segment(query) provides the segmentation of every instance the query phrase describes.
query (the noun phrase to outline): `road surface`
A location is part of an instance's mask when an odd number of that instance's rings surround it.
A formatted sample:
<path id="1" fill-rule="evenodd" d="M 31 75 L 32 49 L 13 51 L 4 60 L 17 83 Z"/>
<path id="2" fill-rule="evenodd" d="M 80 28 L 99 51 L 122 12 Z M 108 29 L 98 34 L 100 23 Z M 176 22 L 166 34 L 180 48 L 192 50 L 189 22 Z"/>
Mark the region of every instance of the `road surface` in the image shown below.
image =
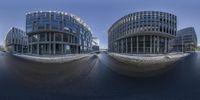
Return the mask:
<path id="1" fill-rule="evenodd" d="M 189 56 L 181 61 L 178 62 L 171 66 L 173 68 L 162 74 L 156 76 L 148 77 L 129 77 L 118 73 L 110 69 L 111 66 L 119 66 L 117 67 L 131 66 L 116 61 L 103 52 L 95 56 L 82 59 L 73 62 L 60 64 L 44 64 L 33 62 L 15 57 L 1 52 L 0 55 L 0 100 L 6 99 L 9 100 L 59 100 L 70 99 L 103 100 L 101 99 L 110 100 L 112 99 L 117 100 L 132 100 L 136 99 L 143 100 L 170 100 L 195 99 L 200 99 L 200 53 L 194 53 Z"/>

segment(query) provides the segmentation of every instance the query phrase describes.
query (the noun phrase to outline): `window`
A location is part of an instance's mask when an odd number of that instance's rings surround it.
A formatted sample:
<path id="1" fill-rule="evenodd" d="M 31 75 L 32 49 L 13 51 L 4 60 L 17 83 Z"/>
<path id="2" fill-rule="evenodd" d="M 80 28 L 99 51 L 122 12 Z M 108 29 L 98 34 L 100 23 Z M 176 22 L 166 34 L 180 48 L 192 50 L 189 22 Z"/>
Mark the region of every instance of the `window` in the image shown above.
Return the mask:
<path id="1" fill-rule="evenodd" d="M 40 41 L 45 41 L 45 33 L 41 33 L 40 36 Z"/>
<path id="2" fill-rule="evenodd" d="M 32 36 L 32 42 L 37 42 L 38 40 L 38 35 L 36 34 Z"/>
<path id="3" fill-rule="evenodd" d="M 50 29 L 50 25 L 48 24 L 46 24 L 46 29 Z"/>
<path id="4" fill-rule="evenodd" d="M 68 42 L 68 35 L 66 34 L 63 35 L 63 40 L 64 42 Z"/>
<path id="5" fill-rule="evenodd" d="M 38 26 L 38 30 L 40 30 L 44 29 L 44 26 Z"/>
<path id="6" fill-rule="evenodd" d="M 57 33 L 55 35 L 55 40 L 57 41 L 61 41 L 61 34 Z"/>

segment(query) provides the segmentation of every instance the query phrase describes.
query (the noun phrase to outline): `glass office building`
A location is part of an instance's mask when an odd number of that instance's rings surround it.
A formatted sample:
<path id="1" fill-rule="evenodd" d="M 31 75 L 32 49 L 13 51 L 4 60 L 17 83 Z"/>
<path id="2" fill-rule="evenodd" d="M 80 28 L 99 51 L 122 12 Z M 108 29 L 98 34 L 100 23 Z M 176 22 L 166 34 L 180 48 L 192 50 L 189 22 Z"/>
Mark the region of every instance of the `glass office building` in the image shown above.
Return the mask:
<path id="1" fill-rule="evenodd" d="M 27 41 L 28 43 L 27 37 L 24 31 L 20 29 L 13 27 L 12 27 L 7 34 L 5 40 L 5 47 L 7 52 L 14 53 L 27 53 Z"/>
<path id="2" fill-rule="evenodd" d="M 86 53 L 91 51 L 92 49 L 92 36 L 90 27 L 82 20 L 77 16 L 65 12 L 49 11 L 40 11 L 36 12 L 26 13 L 26 32 L 28 36 L 28 50 L 30 54 L 43 55 L 61 55 L 75 53 Z"/>
<path id="3" fill-rule="evenodd" d="M 121 18 L 112 25 L 108 31 L 108 51 L 111 52 L 121 53 L 140 54 L 160 54 L 169 52 L 169 41 L 174 38 L 175 38 L 177 29 L 177 17 L 174 15 L 169 13 L 156 11 L 140 11 L 142 12 L 137 12 L 129 14 Z"/>
<path id="4" fill-rule="evenodd" d="M 100 41 L 98 37 L 92 37 L 92 47 L 93 51 L 99 51 L 100 47 Z"/>
<path id="5" fill-rule="evenodd" d="M 182 29 L 177 32 L 177 34 L 176 38 L 174 42 L 175 42 L 174 45 L 174 49 L 179 52 L 195 51 L 195 50 L 197 47 L 197 37 L 194 27 L 188 27 L 183 29 Z"/>

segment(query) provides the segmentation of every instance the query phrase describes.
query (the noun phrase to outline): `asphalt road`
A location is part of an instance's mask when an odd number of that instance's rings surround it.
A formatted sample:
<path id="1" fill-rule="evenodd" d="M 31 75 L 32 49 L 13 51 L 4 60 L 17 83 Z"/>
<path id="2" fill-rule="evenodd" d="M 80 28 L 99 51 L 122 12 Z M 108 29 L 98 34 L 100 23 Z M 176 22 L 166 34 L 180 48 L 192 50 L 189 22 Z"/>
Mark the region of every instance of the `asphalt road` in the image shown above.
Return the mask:
<path id="1" fill-rule="evenodd" d="M 129 65 L 118 62 L 110 57 L 106 54 L 102 52 L 98 55 L 82 59 L 68 63 L 58 64 L 43 64 L 29 61 L 12 56 L 4 53 L 0 53 L 0 100 L 63 100 L 67 99 L 71 100 L 74 99 L 99 100 L 103 99 L 110 100 L 135 100 L 133 99 L 142 100 L 184 100 L 196 100 L 200 99 L 200 53 L 194 53 L 180 61 L 170 66 L 172 68 L 164 73 L 156 76 L 148 77 L 129 77 L 118 73 L 110 69 L 110 67 L 115 66 L 120 67 L 131 66 Z"/>

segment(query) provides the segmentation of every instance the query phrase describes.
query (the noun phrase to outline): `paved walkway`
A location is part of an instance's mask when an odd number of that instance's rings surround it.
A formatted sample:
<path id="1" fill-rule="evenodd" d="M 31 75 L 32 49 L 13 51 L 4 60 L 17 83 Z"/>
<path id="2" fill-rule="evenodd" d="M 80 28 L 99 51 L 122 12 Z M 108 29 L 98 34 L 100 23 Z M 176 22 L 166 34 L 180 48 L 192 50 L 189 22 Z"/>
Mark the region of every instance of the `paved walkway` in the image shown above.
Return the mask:
<path id="1" fill-rule="evenodd" d="M 139 54 L 135 55 L 131 54 L 131 55 L 126 54 L 110 53 L 109 54 L 109 55 L 119 60 L 120 61 L 127 61 L 131 63 L 133 62 L 134 63 L 161 63 L 165 62 L 172 61 L 180 59 L 189 55 L 189 53 L 173 53 L 167 54 L 163 55 L 165 54 L 155 55 L 153 54 L 149 55 Z"/>
<path id="2" fill-rule="evenodd" d="M 46 63 L 62 63 L 69 62 L 83 58 L 88 57 L 93 55 L 91 54 L 71 54 L 60 56 L 35 56 L 31 55 L 17 54 L 13 54 L 14 56 L 29 60 L 37 62 Z"/>

